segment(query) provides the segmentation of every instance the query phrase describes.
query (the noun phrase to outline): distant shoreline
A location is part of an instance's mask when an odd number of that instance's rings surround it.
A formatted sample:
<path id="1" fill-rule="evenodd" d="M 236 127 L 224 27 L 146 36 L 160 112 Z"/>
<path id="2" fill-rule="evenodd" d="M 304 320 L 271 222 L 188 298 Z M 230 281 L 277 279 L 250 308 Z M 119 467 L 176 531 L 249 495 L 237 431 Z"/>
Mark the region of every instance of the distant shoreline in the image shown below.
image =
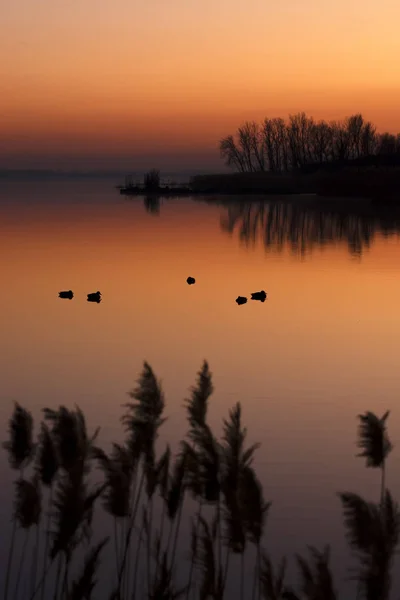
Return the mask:
<path id="1" fill-rule="evenodd" d="M 311 173 L 276 173 L 262 172 L 198 175 L 191 176 L 190 183 L 172 186 L 165 184 L 151 189 L 139 184 L 118 186 L 121 195 L 164 197 L 205 196 L 268 196 L 275 195 L 296 196 L 302 194 L 319 196 L 319 203 L 322 198 L 334 197 L 351 198 L 367 201 L 382 205 L 400 205 L 400 167 L 384 167 L 360 168 L 351 167 L 332 171 L 318 171 Z"/>

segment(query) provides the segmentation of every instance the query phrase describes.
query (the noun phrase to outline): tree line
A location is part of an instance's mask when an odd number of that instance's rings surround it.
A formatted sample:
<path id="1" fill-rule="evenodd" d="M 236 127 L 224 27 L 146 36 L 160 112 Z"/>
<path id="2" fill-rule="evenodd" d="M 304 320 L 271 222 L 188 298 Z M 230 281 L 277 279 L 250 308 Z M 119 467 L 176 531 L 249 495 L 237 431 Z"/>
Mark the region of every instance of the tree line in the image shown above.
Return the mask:
<path id="1" fill-rule="evenodd" d="M 276 173 L 305 168 L 310 165 L 336 163 L 343 163 L 353 160 L 360 162 L 367 157 L 389 157 L 388 163 L 394 163 L 389 159 L 395 157 L 400 165 L 400 132 L 396 135 L 387 132 L 377 133 L 376 128 L 370 121 L 366 121 L 361 114 L 355 114 L 342 120 L 328 122 L 324 120 L 317 121 L 303 112 L 289 116 L 287 122 L 282 118 L 265 118 L 263 122 L 248 121 L 238 128 L 234 135 L 229 135 L 220 140 L 219 147 L 221 156 L 227 165 L 240 172 L 260 172 L 267 171 Z"/>

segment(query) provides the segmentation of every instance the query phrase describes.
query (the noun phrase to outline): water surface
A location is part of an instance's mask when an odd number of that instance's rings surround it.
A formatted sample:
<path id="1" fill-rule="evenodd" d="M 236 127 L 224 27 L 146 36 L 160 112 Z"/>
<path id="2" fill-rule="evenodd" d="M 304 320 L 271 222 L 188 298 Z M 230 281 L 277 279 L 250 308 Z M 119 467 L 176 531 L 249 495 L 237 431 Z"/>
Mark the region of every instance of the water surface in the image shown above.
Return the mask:
<path id="1" fill-rule="evenodd" d="M 133 387 L 145 359 L 162 380 L 167 402 L 162 441 L 175 445 L 187 428 L 182 403 L 205 357 L 214 375 L 215 392 L 210 402 L 210 423 L 220 432 L 221 422 L 235 402 L 241 402 L 249 442 L 261 441 L 255 464 L 267 497 L 273 504 L 267 530 L 267 545 L 274 558 L 304 550 L 308 543 L 320 546 L 331 542 L 338 587 L 346 591 L 346 552 L 337 490 L 355 491 L 375 501 L 379 494 L 379 473 L 366 470 L 361 459 L 356 458 L 356 415 L 369 409 L 379 414 L 390 408 L 389 430 L 395 445 L 400 434 L 398 354 L 400 350 L 400 247 L 396 223 L 306 210 L 300 204 L 268 203 L 258 199 L 232 198 L 220 203 L 204 199 L 171 199 L 159 203 L 144 198 L 124 198 L 106 181 L 3 183 L 0 190 L 1 343 L 0 348 L 0 429 L 3 439 L 14 398 L 39 417 L 41 407 L 78 404 L 86 413 L 90 429 L 101 426 L 100 442 L 104 445 L 123 436 L 119 420 L 127 391 Z M 0 456 L 0 525 L 1 531 L 0 564 L 4 564 L 8 545 L 12 478 L 3 452 Z M 400 452 L 395 448 L 388 463 L 388 486 L 400 498 Z M 234 298 L 262 289 L 268 292 L 268 301 L 237 306 Z M 100 289 L 104 298 L 100 305 L 86 303 L 86 293 Z M 72 289 L 76 295 L 72 301 L 57 299 L 60 289 Z M 188 287 L 186 277 L 195 276 L 196 284 Z"/>

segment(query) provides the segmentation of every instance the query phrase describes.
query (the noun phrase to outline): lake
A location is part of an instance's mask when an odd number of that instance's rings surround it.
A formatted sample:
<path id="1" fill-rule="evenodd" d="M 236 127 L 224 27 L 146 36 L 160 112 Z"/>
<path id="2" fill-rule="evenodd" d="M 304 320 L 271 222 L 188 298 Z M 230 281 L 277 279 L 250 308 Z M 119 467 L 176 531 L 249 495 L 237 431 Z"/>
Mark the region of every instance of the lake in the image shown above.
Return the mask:
<path id="1" fill-rule="evenodd" d="M 188 428 L 182 406 L 204 358 L 208 360 L 216 389 L 210 400 L 209 422 L 217 433 L 233 404 L 241 402 L 249 443 L 261 442 L 254 462 L 267 500 L 272 501 L 265 543 L 273 558 L 305 552 L 307 544 L 332 546 L 332 563 L 338 588 L 346 595 L 354 588 L 346 580 L 349 564 L 338 491 L 354 491 L 375 502 L 379 497 L 381 475 L 356 457 L 357 414 L 370 410 L 381 416 L 389 408 L 389 436 L 396 447 L 400 434 L 399 392 L 400 388 L 400 230 L 394 223 L 318 212 L 302 208 L 301 201 L 270 203 L 252 198 L 210 199 L 195 197 L 155 201 L 120 196 L 114 181 L 0 182 L 0 270 L 1 274 L 0 427 L 4 441 L 14 399 L 29 409 L 37 420 L 43 407 L 78 406 L 85 412 L 90 432 L 100 425 L 99 443 L 104 446 L 122 439 L 121 407 L 147 360 L 165 389 L 167 420 L 162 429 L 161 442 L 176 445 Z M 11 474 L 4 451 L 0 455 L 0 564 L 6 565 L 11 524 Z M 387 483 L 394 495 L 400 499 L 400 450 L 395 447 L 388 461 Z M 234 299 L 264 288 L 268 300 L 238 306 Z M 99 305 L 86 302 L 86 293 L 100 290 L 104 299 Z M 74 300 L 59 300 L 58 291 L 73 289 Z M 187 286 L 186 277 L 196 277 L 196 285 Z M 298 573 L 291 564 L 290 578 Z"/>

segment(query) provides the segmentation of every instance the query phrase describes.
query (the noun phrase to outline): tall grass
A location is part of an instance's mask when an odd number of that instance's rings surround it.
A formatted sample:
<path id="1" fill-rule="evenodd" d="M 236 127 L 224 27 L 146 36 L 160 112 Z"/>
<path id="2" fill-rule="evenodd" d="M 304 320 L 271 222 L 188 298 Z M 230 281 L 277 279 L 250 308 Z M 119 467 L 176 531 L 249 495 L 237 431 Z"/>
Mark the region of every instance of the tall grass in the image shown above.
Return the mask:
<path id="1" fill-rule="evenodd" d="M 10 466 L 17 474 L 9 558 L 5 568 L 4 600 L 46 598 L 57 600 L 110 599 L 186 600 L 229 599 L 228 584 L 230 575 L 239 564 L 239 584 L 236 597 L 242 600 L 339 600 L 330 566 L 330 549 L 309 547 L 307 556 L 295 555 L 299 576 L 299 585 L 296 590 L 287 582 L 286 557 L 275 566 L 265 548 L 265 528 L 271 509 L 252 464 L 259 444 L 248 444 L 240 404 L 235 405 L 224 420 L 220 440 L 215 435 L 207 422 L 208 406 L 214 390 L 209 365 L 205 360 L 184 403 L 189 427 L 174 457 L 168 445 L 158 456 L 155 445 L 164 421 L 165 398 L 161 383 L 146 362 L 121 418 L 125 433 L 122 443 L 113 443 L 109 454 L 96 445 L 98 430 L 90 435 L 83 412 L 78 408 L 44 409 L 37 442 L 34 442 L 32 415 L 16 403 L 10 422 L 9 438 L 3 445 L 8 453 Z M 386 428 L 389 412 L 380 418 L 369 412 L 359 416 L 358 446 L 368 465 L 381 470 L 381 494 L 375 503 L 368 502 L 355 493 L 339 492 L 348 541 L 358 560 L 358 595 L 369 600 L 389 600 L 393 561 L 399 539 L 400 527 L 399 508 L 386 487 L 385 477 L 387 458 L 392 448 Z M 185 568 L 179 540 L 187 529 L 184 522 L 185 506 L 194 508 L 190 518 L 190 547 Z M 110 536 L 97 539 L 94 514 L 110 520 Z M 94 468 L 100 469 L 102 481 L 93 485 Z M 15 552 L 16 539 L 25 538 L 20 555 Z M 105 566 L 113 571 L 113 576 L 99 580 Z M 114 560 L 105 561 L 105 547 Z"/>

